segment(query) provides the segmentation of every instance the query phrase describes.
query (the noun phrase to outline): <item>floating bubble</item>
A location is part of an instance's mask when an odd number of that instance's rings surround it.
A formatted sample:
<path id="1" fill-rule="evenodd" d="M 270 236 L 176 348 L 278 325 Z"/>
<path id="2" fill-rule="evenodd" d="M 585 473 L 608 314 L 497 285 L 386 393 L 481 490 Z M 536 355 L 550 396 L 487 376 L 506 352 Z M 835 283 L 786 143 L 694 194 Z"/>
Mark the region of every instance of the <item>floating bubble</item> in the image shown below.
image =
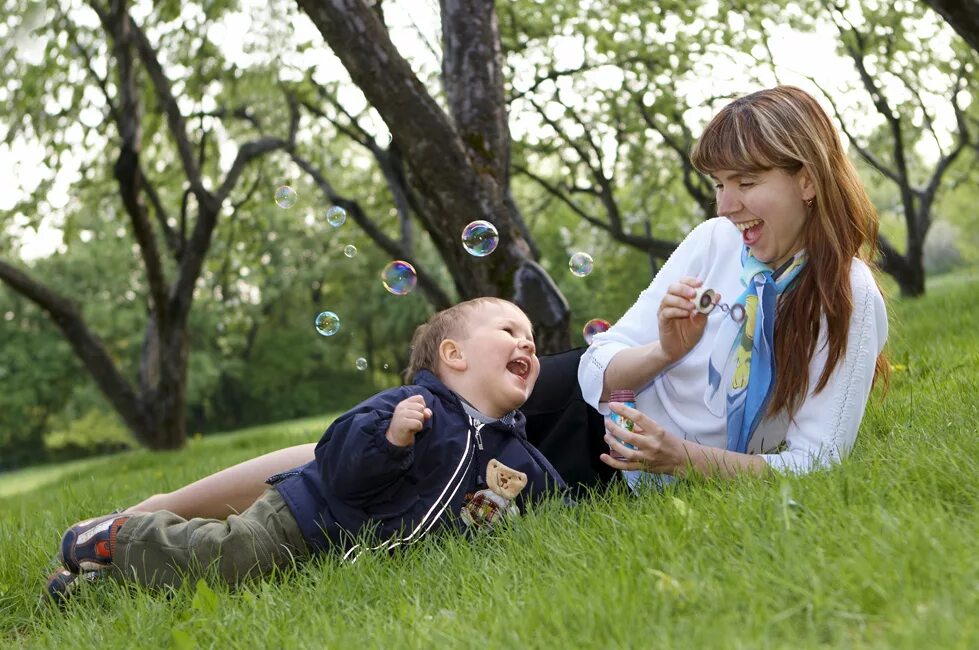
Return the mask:
<path id="1" fill-rule="evenodd" d="M 297 202 L 298 196 L 296 190 L 289 186 L 283 185 L 276 189 L 274 197 L 275 202 L 279 207 L 284 209 L 291 208 Z"/>
<path id="2" fill-rule="evenodd" d="M 331 336 L 337 333 L 340 328 L 340 319 L 338 315 L 331 311 L 323 311 L 317 315 L 314 322 L 317 332 L 323 336 Z"/>
<path id="3" fill-rule="evenodd" d="M 582 332 L 585 342 L 590 345 L 595 335 L 607 331 L 611 325 L 607 320 L 596 318 L 588 321 L 585 324 Z"/>
<path id="4" fill-rule="evenodd" d="M 346 210 L 339 206 L 333 206 L 326 211 L 326 218 L 329 224 L 333 227 L 340 227 L 345 222 L 347 215 Z"/>
<path id="5" fill-rule="evenodd" d="M 368 367 L 368 363 L 366 359 L 362 357 L 356 359 L 355 364 L 357 370 L 363 371 Z"/>
<path id="6" fill-rule="evenodd" d="M 381 272 L 382 281 L 386 290 L 395 295 L 403 296 L 411 292 L 415 287 L 417 280 L 416 272 L 412 265 L 404 261 L 396 260 L 387 264 Z"/>
<path id="7" fill-rule="evenodd" d="M 590 274 L 593 269 L 593 259 L 588 253 L 582 252 L 576 252 L 571 257 L 569 261 L 569 267 L 573 275 L 580 277 L 584 277 Z"/>
<path id="8" fill-rule="evenodd" d="M 353 258 L 357 255 L 358 249 L 353 244 L 345 246 L 343 251 L 345 256 L 349 258 Z"/>
<path id="9" fill-rule="evenodd" d="M 468 224 L 465 228 L 462 234 L 462 242 L 464 247 L 469 254 L 478 257 L 484 257 L 490 254 L 496 249 L 499 239 L 499 235 L 495 226 L 490 222 L 483 220 L 477 220 Z"/>
<path id="10" fill-rule="evenodd" d="M 389 368 L 389 364 L 386 363 L 382 365 L 384 370 L 388 370 Z"/>

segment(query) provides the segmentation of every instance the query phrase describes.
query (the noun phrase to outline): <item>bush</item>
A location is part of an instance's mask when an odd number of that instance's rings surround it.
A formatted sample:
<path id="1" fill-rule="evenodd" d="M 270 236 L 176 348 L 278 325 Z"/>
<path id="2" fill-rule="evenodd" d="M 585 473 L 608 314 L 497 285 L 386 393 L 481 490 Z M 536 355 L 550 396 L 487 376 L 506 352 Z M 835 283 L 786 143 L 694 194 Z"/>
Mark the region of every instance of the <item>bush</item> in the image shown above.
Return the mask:
<path id="1" fill-rule="evenodd" d="M 114 414 L 98 409 L 90 409 L 81 418 L 71 421 L 62 429 L 47 433 L 44 437 L 44 446 L 48 458 L 53 461 L 62 461 L 132 449 L 136 447 L 136 442 L 128 431 Z"/>
<path id="2" fill-rule="evenodd" d="M 955 225 L 944 221 L 935 221 L 929 230 L 923 249 L 923 262 L 927 275 L 947 273 L 958 267 L 963 266 L 965 262 L 959 246 L 961 239 L 961 234 Z"/>

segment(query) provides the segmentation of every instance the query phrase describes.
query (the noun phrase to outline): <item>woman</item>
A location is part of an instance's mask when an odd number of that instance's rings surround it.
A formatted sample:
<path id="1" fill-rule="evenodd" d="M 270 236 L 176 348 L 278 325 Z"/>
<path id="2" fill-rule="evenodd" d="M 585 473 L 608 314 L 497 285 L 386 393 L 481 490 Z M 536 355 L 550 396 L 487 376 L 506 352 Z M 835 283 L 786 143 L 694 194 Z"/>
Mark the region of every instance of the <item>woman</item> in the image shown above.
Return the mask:
<path id="1" fill-rule="evenodd" d="M 873 381 L 888 369 L 881 352 L 888 332 L 885 305 L 871 270 L 878 217 L 825 112 L 812 97 L 796 87 L 779 87 L 750 94 L 729 104 L 711 121 L 693 152 L 694 165 L 714 179 L 719 217 L 700 224 L 682 243 L 630 310 L 586 351 L 544 357 L 537 390 L 523 410 L 528 414 L 528 433 L 570 483 L 598 483 L 615 469 L 628 471 L 632 483 L 638 470 L 677 475 L 692 471 L 723 476 L 781 470 L 803 472 L 842 459 L 854 443 Z M 217 473 L 174 492 L 150 497 L 131 510 L 170 510 L 182 516 L 222 517 L 248 507 L 265 489 L 264 478 L 313 459 L 313 443 L 276 451 Z M 636 410 L 613 403 L 611 410 L 635 421 L 635 433 L 605 422 L 580 399 L 607 413 L 610 391 L 626 387 L 637 391 Z M 692 300 L 698 287 L 708 287 L 730 302 L 706 315 L 697 311 Z M 600 454 L 605 471 L 594 462 L 602 437 L 623 460 Z M 745 317 L 739 323 L 731 317 L 733 304 L 743 305 Z M 580 394 L 573 379 L 577 357 Z"/>
<path id="2" fill-rule="evenodd" d="M 695 168 L 713 179 L 719 218 L 704 222 L 688 235 L 630 310 L 607 332 L 598 336 L 581 361 L 578 377 L 586 401 L 598 408 L 616 388 L 637 391 L 636 410 L 613 405 L 611 410 L 634 421 L 644 432 L 640 436 L 614 426 L 606 439 L 622 461 L 605 454 L 601 460 L 618 469 L 680 474 L 690 471 L 729 477 L 742 472 L 760 474 L 770 468 L 802 472 L 840 460 L 853 446 L 873 382 L 889 368 L 881 354 L 887 335 L 887 310 L 871 269 L 878 217 L 826 114 L 812 97 L 796 87 L 779 87 L 744 96 L 725 107 L 706 128 L 691 156 Z M 696 309 L 693 300 L 702 285 L 736 301 L 705 316 Z"/>

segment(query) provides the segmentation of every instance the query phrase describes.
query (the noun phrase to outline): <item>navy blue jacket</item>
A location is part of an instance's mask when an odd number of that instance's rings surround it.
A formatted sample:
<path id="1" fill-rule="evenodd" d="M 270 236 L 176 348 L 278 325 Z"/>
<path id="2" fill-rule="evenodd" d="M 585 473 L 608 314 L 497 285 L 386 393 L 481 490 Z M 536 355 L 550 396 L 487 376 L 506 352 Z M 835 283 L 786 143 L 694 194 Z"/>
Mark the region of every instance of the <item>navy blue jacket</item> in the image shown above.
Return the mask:
<path id="1" fill-rule="evenodd" d="M 434 374 L 424 369 L 415 376 L 415 384 L 382 391 L 353 408 L 331 424 L 316 447 L 315 459 L 274 483 L 295 518 L 305 539 L 317 550 L 351 549 L 355 537 L 366 529 L 387 548 L 415 541 L 428 532 L 457 523 L 465 495 L 485 487 L 485 468 L 491 457 L 527 475 L 528 483 L 515 502 L 523 513 L 527 503 L 552 490 L 565 488 L 564 481 L 542 454 L 526 440 L 524 415 L 517 411 L 511 425 L 498 421 L 478 427 L 463 408 L 460 400 Z M 402 448 L 390 443 L 385 435 L 397 404 L 411 395 L 422 395 L 433 414 L 415 438 L 414 444 Z"/>

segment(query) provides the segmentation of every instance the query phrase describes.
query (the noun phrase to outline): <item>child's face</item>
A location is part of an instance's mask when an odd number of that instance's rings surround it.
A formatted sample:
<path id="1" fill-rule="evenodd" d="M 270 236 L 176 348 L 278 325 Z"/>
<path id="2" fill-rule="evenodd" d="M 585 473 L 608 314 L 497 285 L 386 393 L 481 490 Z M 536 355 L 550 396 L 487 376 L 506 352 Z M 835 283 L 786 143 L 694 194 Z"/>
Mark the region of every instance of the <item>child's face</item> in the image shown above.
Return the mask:
<path id="1" fill-rule="evenodd" d="M 505 303 L 490 302 L 479 305 L 467 318 L 468 337 L 457 342 L 467 363 L 464 375 L 469 394 L 463 396 L 484 413 L 492 417 L 500 417 L 520 406 L 527 400 L 534 386 L 540 371 L 540 364 L 535 352 L 531 323 L 521 310 Z"/>

